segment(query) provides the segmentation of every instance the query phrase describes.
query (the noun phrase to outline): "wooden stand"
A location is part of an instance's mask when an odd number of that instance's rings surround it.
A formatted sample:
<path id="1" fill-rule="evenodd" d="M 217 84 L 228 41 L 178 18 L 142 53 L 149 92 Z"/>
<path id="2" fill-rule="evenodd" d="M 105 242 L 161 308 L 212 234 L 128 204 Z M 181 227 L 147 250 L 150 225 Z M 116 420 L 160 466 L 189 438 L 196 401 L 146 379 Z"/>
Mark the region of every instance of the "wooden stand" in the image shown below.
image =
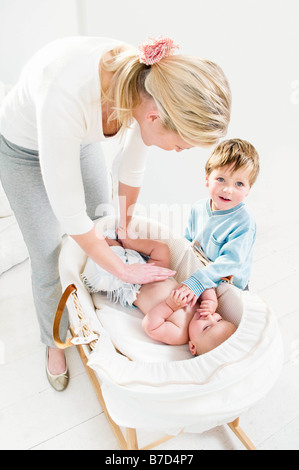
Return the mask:
<path id="1" fill-rule="evenodd" d="M 122 450 L 150 450 L 167 441 L 175 437 L 176 436 L 167 435 L 156 441 L 142 448 L 139 449 L 136 429 L 132 428 L 126 428 L 126 436 L 125 438 L 119 426 L 111 418 L 108 411 L 103 397 L 100 385 L 94 372 L 87 364 L 88 361 L 82 346 L 78 345 L 77 347 L 82 361 L 90 379 L 102 408 L 113 432 Z M 256 450 L 254 445 L 239 425 L 239 417 L 228 425 L 229 427 L 248 450 Z"/>
<path id="2" fill-rule="evenodd" d="M 85 368 L 91 381 L 101 406 L 122 450 L 150 450 L 176 436 L 167 435 L 160 439 L 140 449 L 139 449 L 136 429 L 128 428 L 126 430 L 126 436 L 125 438 L 120 428 L 112 419 L 107 409 L 102 393 L 100 385 L 94 372 L 87 364 L 88 360 L 83 348 L 82 345 L 76 345 Z M 68 298 L 72 294 L 74 303 L 78 316 L 79 320 L 85 320 L 85 316 L 78 298 L 77 295 L 77 289 L 75 285 L 71 284 L 66 288 L 60 301 L 57 309 L 53 325 L 53 336 L 55 343 L 58 348 L 65 349 L 72 346 L 71 339 L 68 339 L 65 343 L 60 340 L 59 333 L 59 327 L 61 318 Z M 229 427 L 248 450 L 255 450 L 255 447 L 248 437 L 240 427 L 239 424 L 239 417 L 232 422 L 227 424 Z M 82 330 L 85 337 L 89 337 L 93 332 L 85 323 Z M 92 350 L 97 342 L 95 341 L 89 343 L 89 346 Z M 70 328 L 71 334 L 75 337 L 75 333 L 72 325 Z"/>
<path id="3" fill-rule="evenodd" d="M 125 438 L 119 426 L 113 420 L 109 414 L 103 396 L 101 388 L 95 373 L 87 364 L 88 360 L 81 344 L 76 346 L 79 352 L 82 361 L 96 393 L 101 406 L 122 450 L 147 450 L 152 449 L 174 437 L 167 435 L 156 441 L 140 449 L 139 449 L 136 429 L 127 428 Z M 73 345 L 70 337 L 65 343 L 60 340 L 59 333 L 59 327 L 61 318 L 68 298 L 72 295 L 79 320 L 85 320 L 85 316 L 78 298 L 76 284 L 70 284 L 63 293 L 56 312 L 53 327 L 53 336 L 56 346 L 61 349 L 65 349 Z M 243 430 L 239 427 L 239 418 L 227 424 L 248 450 L 255 450 L 255 447 Z M 84 323 L 82 330 L 84 336 L 88 337 L 94 332 Z M 88 344 L 91 350 L 95 347 L 96 341 L 92 341 Z M 76 337 L 73 327 L 70 327 L 71 334 Z"/>
<path id="4" fill-rule="evenodd" d="M 238 438 L 248 450 L 256 450 L 256 448 L 254 445 L 242 429 L 240 428 L 239 423 L 239 418 L 237 418 L 237 419 L 230 423 L 227 423 L 230 428 Z"/>

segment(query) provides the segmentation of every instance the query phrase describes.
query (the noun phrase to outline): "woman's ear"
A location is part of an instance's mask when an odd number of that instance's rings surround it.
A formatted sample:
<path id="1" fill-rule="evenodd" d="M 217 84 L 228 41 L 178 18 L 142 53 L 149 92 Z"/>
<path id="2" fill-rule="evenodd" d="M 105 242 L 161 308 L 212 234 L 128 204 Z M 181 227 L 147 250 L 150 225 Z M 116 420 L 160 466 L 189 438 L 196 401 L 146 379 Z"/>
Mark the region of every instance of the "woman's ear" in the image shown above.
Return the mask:
<path id="1" fill-rule="evenodd" d="M 157 110 L 152 110 L 147 113 L 146 112 L 145 119 L 151 122 L 153 122 L 160 118 L 159 114 Z"/>

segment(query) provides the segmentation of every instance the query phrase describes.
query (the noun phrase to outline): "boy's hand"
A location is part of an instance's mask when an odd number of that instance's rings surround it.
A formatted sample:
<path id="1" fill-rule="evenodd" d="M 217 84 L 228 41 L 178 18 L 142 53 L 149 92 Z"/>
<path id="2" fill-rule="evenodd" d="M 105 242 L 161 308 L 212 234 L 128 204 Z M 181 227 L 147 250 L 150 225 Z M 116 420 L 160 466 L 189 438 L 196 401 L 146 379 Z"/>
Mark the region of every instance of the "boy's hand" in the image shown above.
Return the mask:
<path id="1" fill-rule="evenodd" d="M 175 289 L 176 291 L 181 293 L 186 297 L 187 301 L 188 304 L 189 302 L 191 307 L 192 307 L 196 304 L 197 300 L 197 297 L 191 289 L 187 286 L 183 284 L 182 284 L 177 288 Z"/>
<path id="2" fill-rule="evenodd" d="M 174 311 L 184 307 L 188 304 L 188 301 L 185 295 L 181 292 L 177 290 L 173 290 L 169 295 L 166 300 L 167 305 Z"/>

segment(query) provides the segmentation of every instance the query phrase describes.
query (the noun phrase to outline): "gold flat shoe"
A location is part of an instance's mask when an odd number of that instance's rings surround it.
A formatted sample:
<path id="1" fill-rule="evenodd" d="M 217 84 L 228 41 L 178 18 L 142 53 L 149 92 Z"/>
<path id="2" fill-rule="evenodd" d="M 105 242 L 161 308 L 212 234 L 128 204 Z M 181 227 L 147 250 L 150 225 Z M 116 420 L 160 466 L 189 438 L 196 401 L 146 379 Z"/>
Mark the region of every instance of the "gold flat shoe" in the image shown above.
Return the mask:
<path id="1" fill-rule="evenodd" d="M 54 375 L 49 372 L 48 365 L 48 346 L 46 349 L 46 372 L 47 378 L 50 384 L 55 390 L 59 392 L 63 391 L 67 388 L 69 381 L 69 374 L 68 367 L 66 367 L 66 369 L 64 373 L 58 375 Z"/>

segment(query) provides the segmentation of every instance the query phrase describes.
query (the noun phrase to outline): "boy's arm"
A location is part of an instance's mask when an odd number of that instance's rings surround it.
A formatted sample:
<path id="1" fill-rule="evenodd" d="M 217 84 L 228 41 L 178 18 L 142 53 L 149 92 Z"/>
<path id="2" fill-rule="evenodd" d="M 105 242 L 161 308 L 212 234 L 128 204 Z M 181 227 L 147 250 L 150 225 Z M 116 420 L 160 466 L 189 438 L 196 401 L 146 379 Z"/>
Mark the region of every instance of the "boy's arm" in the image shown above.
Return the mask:
<path id="1" fill-rule="evenodd" d="M 187 333 L 180 324 L 172 321 L 170 319 L 174 312 L 180 310 L 186 305 L 186 301 L 177 291 L 173 291 L 166 300 L 154 307 L 144 318 L 142 324 L 144 331 L 154 340 L 173 345 L 178 344 L 184 344 L 188 339 L 186 337 Z M 183 313 L 185 317 L 185 312 L 183 312 Z"/>
<path id="2" fill-rule="evenodd" d="M 183 281 L 183 286 L 188 286 L 191 291 L 198 297 L 203 293 L 205 289 L 216 288 L 222 278 L 237 275 L 241 269 L 243 270 L 247 268 L 251 262 L 248 255 L 252 249 L 255 238 L 256 230 L 254 222 L 247 230 L 242 227 L 237 228 L 228 238 L 228 241 L 220 248 L 218 257 L 211 263 L 202 269 L 200 269 L 194 273 L 187 280 Z"/>

